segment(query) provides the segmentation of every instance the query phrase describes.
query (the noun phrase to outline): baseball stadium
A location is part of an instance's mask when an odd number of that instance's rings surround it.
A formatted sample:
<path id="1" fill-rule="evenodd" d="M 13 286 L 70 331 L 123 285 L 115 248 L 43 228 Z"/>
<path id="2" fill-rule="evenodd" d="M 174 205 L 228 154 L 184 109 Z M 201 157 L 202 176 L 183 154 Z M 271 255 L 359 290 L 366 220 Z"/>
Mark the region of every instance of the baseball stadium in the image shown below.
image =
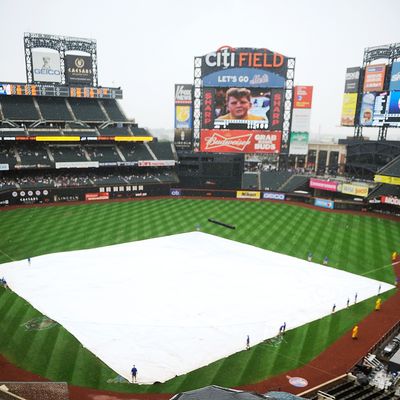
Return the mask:
<path id="1" fill-rule="evenodd" d="M 308 140 L 313 87 L 294 84 L 295 59 L 267 49 L 223 47 L 194 59 L 194 82 L 175 84 L 175 141 L 162 141 L 125 115 L 118 101 L 124 97 L 122 89 L 98 85 L 96 40 L 25 32 L 24 40 L 27 82 L 0 83 L 0 398 L 95 400 L 191 398 L 196 399 L 260 398 L 267 399 L 400 399 L 400 255 L 400 142 L 388 140 L 389 128 L 399 127 L 398 80 L 390 79 L 400 71 L 399 44 L 364 49 L 363 66 L 347 69 L 341 125 L 354 127 L 354 136 L 325 147 Z M 380 128 L 377 140 L 365 140 L 362 132 L 372 126 Z M 375 63 L 385 49 L 386 64 Z"/>

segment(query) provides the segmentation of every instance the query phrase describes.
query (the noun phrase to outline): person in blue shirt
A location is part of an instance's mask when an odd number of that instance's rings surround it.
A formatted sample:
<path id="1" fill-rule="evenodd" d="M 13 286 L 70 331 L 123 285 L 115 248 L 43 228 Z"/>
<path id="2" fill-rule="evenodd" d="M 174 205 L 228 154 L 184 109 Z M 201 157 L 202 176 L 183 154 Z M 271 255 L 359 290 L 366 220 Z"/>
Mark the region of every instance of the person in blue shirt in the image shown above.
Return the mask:
<path id="1" fill-rule="evenodd" d="M 323 260 L 323 264 L 326 265 L 328 264 L 328 260 L 329 262 L 328 256 L 325 256 Z"/>
<path id="2" fill-rule="evenodd" d="M 131 370 L 132 378 L 132 383 L 138 382 L 137 381 L 137 369 L 134 364 Z"/>
<path id="3" fill-rule="evenodd" d="M 6 289 L 8 289 L 9 288 L 7 283 L 4 277 L 3 276 L 0 280 L 0 285 L 4 287 Z"/>

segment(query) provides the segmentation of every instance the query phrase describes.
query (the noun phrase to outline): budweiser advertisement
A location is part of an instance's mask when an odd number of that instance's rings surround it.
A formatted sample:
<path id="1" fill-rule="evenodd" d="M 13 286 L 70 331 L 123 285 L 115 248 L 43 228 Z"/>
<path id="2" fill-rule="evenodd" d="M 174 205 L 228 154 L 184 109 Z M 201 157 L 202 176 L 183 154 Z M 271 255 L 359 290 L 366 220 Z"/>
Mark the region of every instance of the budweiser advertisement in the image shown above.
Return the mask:
<path id="1" fill-rule="evenodd" d="M 282 131 L 263 131 L 235 130 L 203 129 L 201 132 L 201 152 L 207 152 L 230 153 L 280 153 Z"/>

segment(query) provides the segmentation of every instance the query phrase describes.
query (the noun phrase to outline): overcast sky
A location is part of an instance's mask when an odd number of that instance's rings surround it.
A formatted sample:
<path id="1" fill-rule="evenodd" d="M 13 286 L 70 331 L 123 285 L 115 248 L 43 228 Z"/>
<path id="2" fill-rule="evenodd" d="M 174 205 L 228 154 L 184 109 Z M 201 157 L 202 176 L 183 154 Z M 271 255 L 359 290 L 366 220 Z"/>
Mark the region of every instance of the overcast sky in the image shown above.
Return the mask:
<path id="1" fill-rule="evenodd" d="M 400 42 L 399 26 L 400 0 L 336 0 L 332 1 L 314 0 L 246 0 L 203 0 L 199 1 L 181 0 L 72 0 L 64 1 L 0 0 L 2 19 L 0 26 L 1 49 L 0 80 L 4 82 L 26 82 L 23 37 L 24 31 L 97 39 L 99 85 L 121 87 L 125 93 L 121 105 L 128 117 L 135 118 L 141 127 L 173 129 L 174 119 L 174 83 L 193 83 L 193 58 L 214 51 L 223 45 L 266 48 L 296 58 L 295 85 L 314 85 L 314 95 L 310 129 L 314 138 L 353 135 L 353 129 L 339 127 L 346 67 L 361 66 L 364 48 L 379 45 Z M 400 129 L 389 129 L 388 139 L 400 138 Z M 376 137 L 375 130 L 364 129 L 364 136 Z"/>

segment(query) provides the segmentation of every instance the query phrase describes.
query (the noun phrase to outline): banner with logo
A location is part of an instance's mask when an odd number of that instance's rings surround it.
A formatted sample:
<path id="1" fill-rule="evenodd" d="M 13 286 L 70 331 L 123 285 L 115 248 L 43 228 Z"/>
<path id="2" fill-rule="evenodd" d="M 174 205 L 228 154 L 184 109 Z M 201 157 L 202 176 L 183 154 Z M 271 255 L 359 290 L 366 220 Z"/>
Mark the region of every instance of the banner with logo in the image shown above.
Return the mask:
<path id="1" fill-rule="evenodd" d="M 284 87 L 286 77 L 288 61 L 287 57 L 280 54 L 264 48 L 236 48 L 225 46 L 215 51 L 202 56 L 201 73 L 204 83 L 207 78 L 208 86 L 215 85 L 220 87 L 225 86 L 236 86 L 249 87 L 253 86 L 260 87 Z"/>
<path id="2" fill-rule="evenodd" d="M 9 164 L 0 164 L 0 171 L 4 171 L 9 170 Z"/>
<path id="3" fill-rule="evenodd" d="M 65 55 L 65 75 L 67 84 L 87 85 L 91 85 L 93 81 L 92 59 L 90 56 L 72 55 Z"/>
<path id="4" fill-rule="evenodd" d="M 400 177 L 396 177 L 379 175 L 375 175 L 374 178 L 374 182 L 385 183 L 395 185 L 400 185 Z"/>
<path id="5" fill-rule="evenodd" d="M 108 192 L 101 192 L 97 193 L 86 193 L 85 196 L 85 200 L 88 201 L 89 201 L 108 200 L 110 196 Z"/>
<path id="6" fill-rule="evenodd" d="M 174 143 L 177 149 L 190 149 L 192 146 L 192 137 L 193 139 L 192 124 L 193 117 L 192 108 L 192 85 L 188 84 L 175 84 L 175 118 Z"/>
<path id="7" fill-rule="evenodd" d="M 354 195 L 352 196 L 366 197 L 368 196 L 369 188 L 365 186 L 358 186 L 356 185 L 343 183 L 341 186 L 341 192 L 345 194 Z"/>
<path id="8" fill-rule="evenodd" d="M 260 192 L 252 191 L 237 191 L 236 193 L 236 197 L 242 199 L 260 199 Z"/>
<path id="9" fill-rule="evenodd" d="M 310 109 L 312 105 L 313 86 L 295 86 L 294 89 L 294 93 L 293 108 Z"/>
<path id="10" fill-rule="evenodd" d="M 392 91 L 396 90 L 400 90 L 400 61 L 394 61 L 392 65 L 391 75 L 390 82 L 389 90 Z"/>
<path id="11" fill-rule="evenodd" d="M 388 196 L 381 196 L 381 203 L 390 204 L 398 206 L 400 206 L 400 199 L 396 197 Z"/>
<path id="12" fill-rule="evenodd" d="M 171 188 L 170 191 L 170 195 L 173 196 L 181 196 L 182 194 L 182 193 L 180 189 L 175 189 Z"/>
<path id="13" fill-rule="evenodd" d="M 344 126 L 354 126 L 355 122 L 355 119 L 357 103 L 358 94 L 356 93 L 344 93 L 343 98 L 342 110 L 341 119 L 341 125 Z"/>
<path id="14" fill-rule="evenodd" d="M 336 192 L 337 190 L 338 183 L 336 182 L 329 181 L 312 178 L 310 180 L 309 186 L 312 188 L 329 191 L 333 191 Z"/>
<path id="15" fill-rule="evenodd" d="M 36 82 L 44 82 L 61 83 L 61 78 L 60 57 L 58 52 L 54 51 L 55 52 L 48 51 L 44 52 L 44 51 L 33 50 L 32 53 L 33 75 L 33 80 Z"/>
<path id="16" fill-rule="evenodd" d="M 384 82 L 386 69 L 386 64 L 377 64 L 375 65 L 370 65 L 366 66 L 365 71 L 364 81 L 363 92 L 382 91 L 384 86 Z"/>
<path id="17" fill-rule="evenodd" d="M 374 107 L 376 94 L 374 93 L 367 93 L 363 95 L 362 100 L 360 111 L 359 120 L 359 124 L 363 126 L 372 126 L 373 120 Z"/>
<path id="18" fill-rule="evenodd" d="M 346 69 L 345 86 L 344 92 L 347 93 L 357 93 L 360 79 L 360 75 L 361 69 L 360 67 L 351 67 Z"/>
<path id="19" fill-rule="evenodd" d="M 201 132 L 201 141 L 200 146 L 202 152 L 235 153 L 279 153 L 280 149 L 282 132 L 276 131 L 261 131 L 253 132 L 246 130 L 230 130 L 204 129 Z"/>
<path id="20" fill-rule="evenodd" d="M 320 207 L 324 208 L 333 209 L 334 207 L 334 202 L 330 200 L 315 198 L 314 201 L 314 205 Z"/>
<path id="21" fill-rule="evenodd" d="M 262 197 L 263 199 L 278 200 L 285 200 L 285 195 L 284 193 L 268 192 L 264 192 L 262 193 Z"/>
<path id="22" fill-rule="evenodd" d="M 174 166 L 175 164 L 175 160 L 145 160 L 141 161 L 138 161 L 137 165 L 139 166 L 137 167 L 151 167 L 170 166 Z"/>
<path id="23" fill-rule="evenodd" d="M 294 155 L 307 155 L 308 151 L 309 133 L 307 132 L 292 132 L 290 136 L 290 143 L 289 154 Z"/>

